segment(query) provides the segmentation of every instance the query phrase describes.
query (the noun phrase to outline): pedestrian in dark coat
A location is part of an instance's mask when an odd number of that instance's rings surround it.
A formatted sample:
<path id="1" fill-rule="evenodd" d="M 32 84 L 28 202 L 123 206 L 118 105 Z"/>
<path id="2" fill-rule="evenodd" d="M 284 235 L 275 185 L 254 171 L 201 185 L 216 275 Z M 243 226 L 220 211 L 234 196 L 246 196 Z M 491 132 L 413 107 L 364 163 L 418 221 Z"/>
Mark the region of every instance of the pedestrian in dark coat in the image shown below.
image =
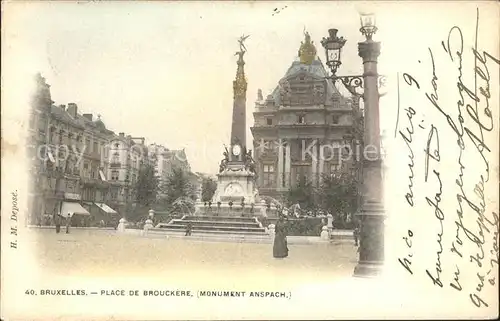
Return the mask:
<path id="1" fill-rule="evenodd" d="M 355 243 L 355 246 L 358 246 L 359 242 L 358 243 L 359 237 L 360 230 L 359 232 L 359 227 L 356 227 L 353 232 L 354 239 Z"/>
<path id="2" fill-rule="evenodd" d="M 284 258 L 288 256 L 288 252 L 289 252 L 287 245 L 287 240 L 286 225 L 283 214 L 282 216 L 281 214 L 275 226 L 275 235 L 273 249 L 273 256 L 276 258 Z"/>
<path id="3" fill-rule="evenodd" d="M 67 217 L 69 218 L 66 218 L 66 234 L 69 234 L 69 230 L 71 219 L 71 217 Z"/>
<path id="4" fill-rule="evenodd" d="M 185 237 L 186 236 L 190 236 L 192 232 L 192 224 L 193 223 L 189 222 L 186 227 Z"/>

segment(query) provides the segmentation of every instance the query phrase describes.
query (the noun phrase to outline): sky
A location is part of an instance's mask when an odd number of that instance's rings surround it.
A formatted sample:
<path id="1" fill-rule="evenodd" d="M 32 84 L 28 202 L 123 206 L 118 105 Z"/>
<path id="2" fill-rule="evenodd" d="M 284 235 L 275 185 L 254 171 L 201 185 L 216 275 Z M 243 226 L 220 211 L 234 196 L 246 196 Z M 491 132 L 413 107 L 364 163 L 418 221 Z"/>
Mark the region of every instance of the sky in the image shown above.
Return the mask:
<path id="1" fill-rule="evenodd" d="M 20 79 L 40 71 L 51 86 L 52 97 L 57 105 L 72 102 L 77 103 L 79 112 L 100 115 L 107 127 L 116 133 L 124 132 L 135 137 L 145 137 L 148 143 L 157 143 L 172 149 L 185 148 L 193 171 L 216 173 L 224 145 L 229 143 L 232 107 L 232 82 L 235 76 L 238 45 L 237 40 L 243 34 L 248 35 L 245 71 L 248 79 L 247 102 L 247 145 L 253 145 L 249 127 L 253 124 L 253 111 L 258 89 L 262 89 L 264 97 L 272 91 L 297 55 L 305 27 L 316 44 L 318 56 L 325 61 L 320 41 L 331 27 L 339 28 L 339 35 L 348 39 L 343 51 L 343 64 L 337 73 L 343 75 L 362 74 L 361 58 L 357 55 L 357 42 L 361 41 L 359 12 L 372 12 L 376 14 L 379 27 L 376 39 L 388 40 L 382 46 L 379 68 L 380 73 L 393 74 L 391 57 L 397 56 L 401 47 L 392 48 L 389 55 L 383 53 L 386 48 L 401 41 L 398 30 L 408 26 L 404 15 L 362 2 L 242 2 L 238 3 L 222 2 L 205 3 L 191 2 L 118 2 L 52 2 L 26 5 L 18 4 L 10 8 L 16 13 L 8 15 L 3 32 L 9 39 L 9 54 L 21 63 L 15 67 Z M 385 96 L 381 102 L 389 104 Z M 410 11 L 399 6 L 400 11 Z"/>

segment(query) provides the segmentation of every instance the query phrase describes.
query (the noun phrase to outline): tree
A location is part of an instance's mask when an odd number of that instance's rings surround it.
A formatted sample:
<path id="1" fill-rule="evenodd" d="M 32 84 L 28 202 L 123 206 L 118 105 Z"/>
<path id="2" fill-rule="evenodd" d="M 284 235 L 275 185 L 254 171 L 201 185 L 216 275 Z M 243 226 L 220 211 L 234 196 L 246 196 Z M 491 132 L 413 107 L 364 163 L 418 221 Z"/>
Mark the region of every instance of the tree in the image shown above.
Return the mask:
<path id="1" fill-rule="evenodd" d="M 205 202 L 211 201 L 214 194 L 217 188 L 217 182 L 213 179 L 209 177 L 207 177 L 202 179 L 202 201 Z"/>
<path id="2" fill-rule="evenodd" d="M 288 192 L 286 197 L 287 199 L 288 206 L 290 206 L 298 203 L 302 209 L 307 210 L 314 210 L 316 206 L 315 205 L 315 193 L 314 188 L 310 181 L 309 182 L 304 175 L 299 181 L 296 186 L 292 187 Z"/>
<path id="3" fill-rule="evenodd" d="M 165 182 L 162 187 L 162 190 L 165 196 L 162 201 L 167 208 L 171 210 L 175 210 L 174 202 L 179 199 L 185 198 L 189 198 L 194 200 L 196 196 L 193 188 L 190 183 L 188 175 L 180 168 L 174 168 L 170 175 L 167 178 Z"/>
<path id="4" fill-rule="evenodd" d="M 158 193 L 159 185 L 159 179 L 156 174 L 153 165 L 147 164 L 140 168 L 135 185 L 133 187 L 135 198 L 136 203 L 142 207 L 149 208 L 156 202 L 156 198 Z M 130 220 L 134 217 L 129 217 Z M 137 213 L 142 211 L 136 211 Z"/>
<path id="5" fill-rule="evenodd" d="M 327 175 L 323 175 L 322 182 L 318 190 L 318 196 L 320 205 L 323 210 L 332 214 L 336 222 L 340 225 L 345 226 L 348 222 L 348 216 L 354 214 L 357 210 L 359 206 L 358 198 L 358 190 L 355 178 L 348 174 L 338 173 L 340 174 Z"/>

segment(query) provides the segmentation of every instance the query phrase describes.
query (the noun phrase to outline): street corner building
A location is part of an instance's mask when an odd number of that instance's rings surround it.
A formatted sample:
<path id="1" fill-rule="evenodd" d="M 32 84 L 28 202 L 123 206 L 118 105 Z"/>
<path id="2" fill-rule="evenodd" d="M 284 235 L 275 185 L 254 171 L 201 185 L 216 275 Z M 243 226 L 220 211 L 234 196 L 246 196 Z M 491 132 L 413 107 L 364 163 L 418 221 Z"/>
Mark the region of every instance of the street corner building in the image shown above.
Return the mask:
<path id="1" fill-rule="evenodd" d="M 190 168 L 184 150 L 160 153 L 154 148 L 156 144 L 146 145 L 144 137 L 133 137 L 122 132 L 116 134 L 107 128 L 99 115 L 95 117 L 86 113 L 80 114 L 77 104 L 55 105 L 51 97 L 50 86 L 42 75 L 37 74 L 34 79 L 36 87 L 31 100 L 28 148 L 28 154 L 31 161 L 30 172 L 31 181 L 28 204 L 29 212 L 26 225 L 53 225 L 56 218 L 70 219 L 72 225 L 86 226 L 97 225 L 102 221 L 108 226 L 116 227 L 118 220 L 134 210 L 135 203 L 134 186 L 137 181 L 140 168 L 148 164 L 153 165 L 163 178 L 176 166 L 190 173 Z M 157 155 L 151 156 L 150 147 Z M 179 157 L 171 157 L 172 152 Z"/>
<path id="2" fill-rule="evenodd" d="M 354 156 L 341 158 L 342 153 L 350 152 L 343 147 L 354 143 L 347 138 L 361 125 L 363 116 L 357 99 L 342 95 L 330 78 L 322 62 L 317 55 L 316 47 L 310 36 L 306 31 L 304 41 L 299 45 L 298 55 L 272 92 L 264 99 L 261 89 L 259 90 L 254 112 L 254 125 L 251 129 L 254 140 L 253 144 L 258 175 L 259 196 L 283 200 L 287 191 L 303 178 L 316 186 L 320 184 L 322 175 L 357 170 L 353 161 Z"/>

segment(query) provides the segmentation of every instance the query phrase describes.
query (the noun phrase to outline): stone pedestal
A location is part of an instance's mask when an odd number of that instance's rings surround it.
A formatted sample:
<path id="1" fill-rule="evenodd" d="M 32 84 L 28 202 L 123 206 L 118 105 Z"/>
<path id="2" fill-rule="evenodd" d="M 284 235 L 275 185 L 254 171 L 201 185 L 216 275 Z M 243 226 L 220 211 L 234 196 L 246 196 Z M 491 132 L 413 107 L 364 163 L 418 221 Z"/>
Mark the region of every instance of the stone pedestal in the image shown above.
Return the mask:
<path id="1" fill-rule="evenodd" d="M 329 213 L 327 215 L 327 226 L 329 233 L 330 231 L 330 234 L 333 229 L 333 215 Z"/>
<path id="2" fill-rule="evenodd" d="M 245 167 L 245 163 L 237 161 L 233 162 L 229 162 L 221 173 L 218 174 L 218 184 L 212 200 L 212 206 L 208 207 L 204 202 L 198 201 L 195 205 L 195 215 L 226 216 L 246 216 L 267 217 L 265 202 L 261 202 L 258 196 L 258 192 L 255 185 L 255 174 Z M 243 200 L 244 206 L 241 205 Z"/>
<path id="3" fill-rule="evenodd" d="M 238 162 L 233 163 L 229 163 L 225 169 L 218 176 L 218 182 L 217 189 L 214 195 L 212 203 L 217 204 L 217 202 L 226 203 L 232 201 L 235 206 L 239 206 L 243 198 L 246 205 L 256 204 L 257 192 L 255 185 L 255 174 L 245 168 L 244 163 Z"/>
<path id="4" fill-rule="evenodd" d="M 143 231 L 143 235 L 145 236 L 149 235 L 148 234 L 149 229 L 153 228 L 153 221 L 151 219 L 147 219 L 144 226 Z"/>
<path id="5" fill-rule="evenodd" d="M 359 259 L 354 271 L 354 276 L 365 277 L 376 276 L 382 273 L 382 270 L 384 262 L 384 218 L 385 220 L 383 204 L 377 201 L 370 200 L 365 203 L 361 212 L 359 215 L 361 221 L 361 225 L 359 243 Z"/>
<path id="6" fill-rule="evenodd" d="M 260 213 L 261 217 L 266 218 L 268 217 L 267 212 L 267 205 L 265 201 L 263 200 L 261 200 L 260 205 Z"/>
<path id="7" fill-rule="evenodd" d="M 117 231 L 120 233 L 121 233 L 125 232 L 125 228 L 126 220 L 125 218 L 121 218 L 119 221 L 119 223 L 117 227 Z"/>
<path id="8" fill-rule="evenodd" d="M 322 240 L 329 240 L 330 236 L 330 234 L 328 226 L 324 225 L 326 226 L 323 226 L 322 231 L 320 235 L 320 236 Z"/>
<path id="9" fill-rule="evenodd" d="M 270 224 L 268 227 L 268 234 L 272 237 L 276 236 L 275 235 L 275 226 L 274 224 Z"/>

